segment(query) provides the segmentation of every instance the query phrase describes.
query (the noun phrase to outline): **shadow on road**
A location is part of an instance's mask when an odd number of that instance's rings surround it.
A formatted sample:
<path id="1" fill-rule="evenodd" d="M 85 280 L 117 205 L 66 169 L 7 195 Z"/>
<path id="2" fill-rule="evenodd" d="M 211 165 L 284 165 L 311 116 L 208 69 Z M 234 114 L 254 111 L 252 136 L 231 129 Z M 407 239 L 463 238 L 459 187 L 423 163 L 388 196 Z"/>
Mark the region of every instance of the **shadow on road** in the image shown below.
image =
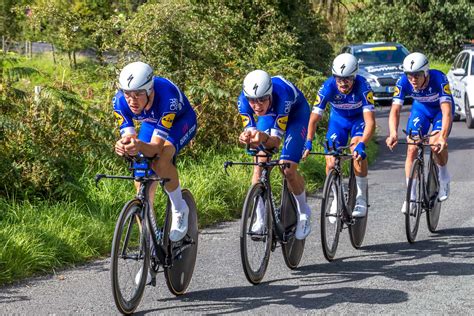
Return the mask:
<path id="1" fill-rule="evenodd" d="M 474 265 L 469 263 L 446 262 L 442 258 L 452 258 L 469 259 L 474 258 L 474 227 L 466 227 L 441 230 L 433 235 L 431 239 L 420 241 L 413 244 L 405 242 L 371 245 L 361 248 L 360 256 L 342 258 L 329 263 L 325 262 L 301 267 L 293 272 L 295 276 L 286 280 L 298 280 L 300 286 L 276 284 L 286 279 L 280 279 L 263 283 L 257 286 L 244 286 L 213 289 L 191 292 L 182 297 L 171 299 L 190 304 L 185 306 L 181 304 L 176 309 L 184 310 L 195 313 L 218 314 L 250 311 L 269 304 L 285 306 L 289 304 L 301 310 L 323 309 L 342 303 L 379 304 L 390 304 L 408 301 L 408 294 L 402 290 L 366 288 L 358 286 L 360 281 L 375 277 L 380 277 L 406 281 L 418 281 L 430 276 L 461 276 L 474 275 Z M 166 310 L 171 312 L 175 307 L 170 307 L 165 309 L 155 309 L 141 312 L 141 314 Z M 306 286 L 320 285 L 320 290 L 305 290 Z M 343 283 L 354 284 L 354 286 L 339 287 Z M 164 299 L 160 301 L 169 301 L 169 299 Z"/>

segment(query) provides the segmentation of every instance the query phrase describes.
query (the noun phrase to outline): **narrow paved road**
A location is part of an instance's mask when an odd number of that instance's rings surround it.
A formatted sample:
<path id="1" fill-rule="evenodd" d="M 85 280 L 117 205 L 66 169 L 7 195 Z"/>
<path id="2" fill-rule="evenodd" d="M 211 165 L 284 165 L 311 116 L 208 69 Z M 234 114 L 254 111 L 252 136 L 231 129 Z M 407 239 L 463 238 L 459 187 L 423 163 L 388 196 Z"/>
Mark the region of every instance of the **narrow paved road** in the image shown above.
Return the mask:
<path id="1" fill-rule="evenodd" d="M 452 179 L 452 195 L 443 205 L 438 233 L 430 234 L 423 216 L 417 242 L 411 245 L 406 242 L 403 217 L 400 211 L 405 192 L 405 182 L 403 172 L 404 150 L 402 146 L 392 153 L 387 150 L 383 142 L 387 131 L 388 108 L 378 109 L 377 118 L 379 129 L 380 155 L 370 169 L 370 190 L 371 204 L 368 229 L 364 245 L 360 250 L 353 249 L 345 231 L 341 238 L 336 261 L 328 264 L 322 255 L 319 232 L 319 194 L 314 195 L 311 200 L 314 213 L 313 232 L 307 240 L 305 252 L 299 269 L 292 271 L 286 268 L 279 249 L 273 254 L 263 283 L 253 287 L 246 281 L 241 267 L 238 238 L 238 222 L 229 222 L 202 231 L 195 274 L 187 295 L 177 298 L 169 294 L 161 274 L 156 288 L 148 287 L 137 312 L 145 314 L 174 313 L 218 314 L 229 313 L 288 314 L 293 313 L 371 313 L 410 314 L 414 313 L 471 314 L 474 310 L 474 208 L 472 202 L 474 195 L 474 130 L 468 130 L 463 122 L 455 122 L 449 144 Z M 111 294 L 109 275 L 109 260 L 102 260 L 77 269 L 63 271 L 58 275 L 31 279 L 16 285 L 0 289 L 0 309 L 2 313 L 39 314 L 75 313 L 90 314 L 117 313 Z"/>

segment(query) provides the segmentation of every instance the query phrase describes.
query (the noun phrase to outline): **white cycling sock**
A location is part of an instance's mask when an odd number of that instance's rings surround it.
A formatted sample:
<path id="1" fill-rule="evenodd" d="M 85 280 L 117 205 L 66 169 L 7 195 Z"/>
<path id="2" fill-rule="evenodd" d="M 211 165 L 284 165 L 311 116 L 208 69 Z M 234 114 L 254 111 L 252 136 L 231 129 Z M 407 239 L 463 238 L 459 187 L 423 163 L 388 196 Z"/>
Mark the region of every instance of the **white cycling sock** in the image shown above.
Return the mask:
<path id="1" fill-rule="evenodd" d="M 333 184 L 331 187 L 331 189 L 333 193 L 333 200 L 336 201 L 337 199 L 337 193 L 336 186 Z"/>
<path id="2" fill-rule="evenodd" d="M 306 214 L 309 218 L 311 215 L 311 210 L 308 205 L 306 201 L 306 195 L 304 189 L 303 192 L 301 194 L 297 195 L 296 195 L 293 193 L 292 193 L 297 203 L 298 212 L 301 216 L 301 214 Z"/>
<path id="3" fill-rule="evenodd" d="M 449 182 L 450 180 L 450 176 L 446 163 L 446 165 L 443 166 L 437 165 L 439 170 L 439 177 L 440 181 L 445 182 Z"/>
<path id="4" fill-rule="evenodd" d="M 263 199 L 264 198 L 259 197 L 257 202 L 256 213 L 256 221 L 263 222 L 265 221 L 265 205 Z"/>
<path id="5" fill-rule="evenodd" d="M 415 179 L 413 179 L 412 184 L 410 198 L 411 200 L 415 200 L 416 198 L 417 182 L 417 180 Z M 406 178 L 407 185 L 408 185 L 409 179 L 410 178 Z"/>
<path id="6" fill-rule="evenodd" d="M 357 193 L 356 197 L 360 197 L 361 196 L 365 199 L 367 199 L 367 195 L 368 179 L 367 177 L 361 177 L 357 176 L 355 177 L 356 179 Z"/>
<path id="7" fill-rule="evenodd" d="M 179 183 L 177 189 L 171 192 L 166 191 L 170 199 L 172 207 L 172 210 L 176 210 L 180 211 L 182 209 L 184 201 L 183 200 L 180 184 Z"/>

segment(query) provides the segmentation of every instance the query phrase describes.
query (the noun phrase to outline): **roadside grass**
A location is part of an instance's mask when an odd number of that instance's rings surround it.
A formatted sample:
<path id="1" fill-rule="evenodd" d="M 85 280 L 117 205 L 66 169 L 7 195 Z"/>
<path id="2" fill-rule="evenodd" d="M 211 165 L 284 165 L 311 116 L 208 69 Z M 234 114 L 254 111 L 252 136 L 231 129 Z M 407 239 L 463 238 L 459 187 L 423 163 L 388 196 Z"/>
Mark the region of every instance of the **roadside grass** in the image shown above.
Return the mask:
<path id="1" fill-rule="evenodd" d="M 447 74 L 451 66 L 451 64 L 442 61 L 432 60 L 434 61 L 430 61 L 430 68 L 432 69 L 436 69 L 441 71 L 445 74 Z"/>
<path id="2" fill-rule="evenodd" d="M 86 189 L 85 198 L 64 200 L 60 202 L 35 200 L 29 201 L 19 201 L 14 198 L 0 200 L 0 267 L 0 284 L 10 283 L 16 280 L 70 266 L 109 255 L 116 219 L 124 203 L 135 195 L 132 181 L 104 180 L 96 187 L 94 180 L 95 173 L 128 174 L 125 162 L 118 161 L 114 162 L 105 162 L 99 166 L 91 166 L 80 180 Z M 239 218 L 243 201 L 251 179 L 252 167 L 235 166 L 228 169 L 229 176 L 225 174 L 223 164 L 225 160 L 242 161 L 252 161 L 242 148 L 230 148 L 220 152 L 210 151 L 194 158 L 184 156 L 178 158 L 178 168 L 183 188 L 189 188 L 194 195 L 199 211 L 198 215 L 200 227 L 205 227 L 221 221 Z M 315 191 L 324 182 L 324 156 L 312 156 L 301 164 L 301 171 L 306 180 L 307 192 Z M 158 218 L 162 218 L 165 205 L 165 196 L 158 193 L 154 208 Z M 272 175 L 272 182 L 277 196 L 280 189 L 281 175 L 275 170 Z M 370 160 L 376 153 L 376 145 L 372 142 L 368 148 Z"/>

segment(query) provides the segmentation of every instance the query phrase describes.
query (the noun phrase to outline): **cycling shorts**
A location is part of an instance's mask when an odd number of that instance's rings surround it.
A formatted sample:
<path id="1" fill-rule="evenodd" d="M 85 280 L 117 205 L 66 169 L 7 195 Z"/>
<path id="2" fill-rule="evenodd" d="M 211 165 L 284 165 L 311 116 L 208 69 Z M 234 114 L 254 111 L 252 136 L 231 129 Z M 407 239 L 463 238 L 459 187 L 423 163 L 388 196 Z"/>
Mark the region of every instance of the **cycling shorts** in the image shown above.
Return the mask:
<path id="1" fill-rule="evenodd" d="M 440 108 L 435 108 L 427 107 L 420 103 L 414 100 L 412 107 L 409 119 L 408 120 L 406 129 L 408 133 L 411 130 L 412 135 L 418 135 L 418 132 L 421 128 L 422 135 L 427 135 L 430 129 L 431 124 L 432 126 L 432 131 L 440 131 L 442 127 L 442 112 Z M 449 128 L 451 131 L 452 121 Z"/>
<path id="2" fill-rule="evenodd" d="M 291 161 L 295 163 L 299 163 L 304 152 L 305 147 L 304 147 L 306 138 L 308 122 L 309 122 L 310 108 L 306 101 L 306 104 L 301 106 L 299 110 L 293 115 L 289 116 L 281 154 L 279 159 Z M 266 132 L 270 136 L 270 129 L 274 126 L 275 116 L 259 116 L 257 123 L 257 130 Z"/>
<path id="3" fill-rule="evenodd" d="M 329 119 L 328 130 L 326 135 L 326 139 L 328 140 L 330 149 L 331 148 L 343 146 L 346 146 L 349 136 L 354 137 L 359 137 L 363 136 L 365 125 L 363 115 L 359 115 L 352 117 L 344 117 L 337 114 L 336 112 L 332 111 Z"/>

